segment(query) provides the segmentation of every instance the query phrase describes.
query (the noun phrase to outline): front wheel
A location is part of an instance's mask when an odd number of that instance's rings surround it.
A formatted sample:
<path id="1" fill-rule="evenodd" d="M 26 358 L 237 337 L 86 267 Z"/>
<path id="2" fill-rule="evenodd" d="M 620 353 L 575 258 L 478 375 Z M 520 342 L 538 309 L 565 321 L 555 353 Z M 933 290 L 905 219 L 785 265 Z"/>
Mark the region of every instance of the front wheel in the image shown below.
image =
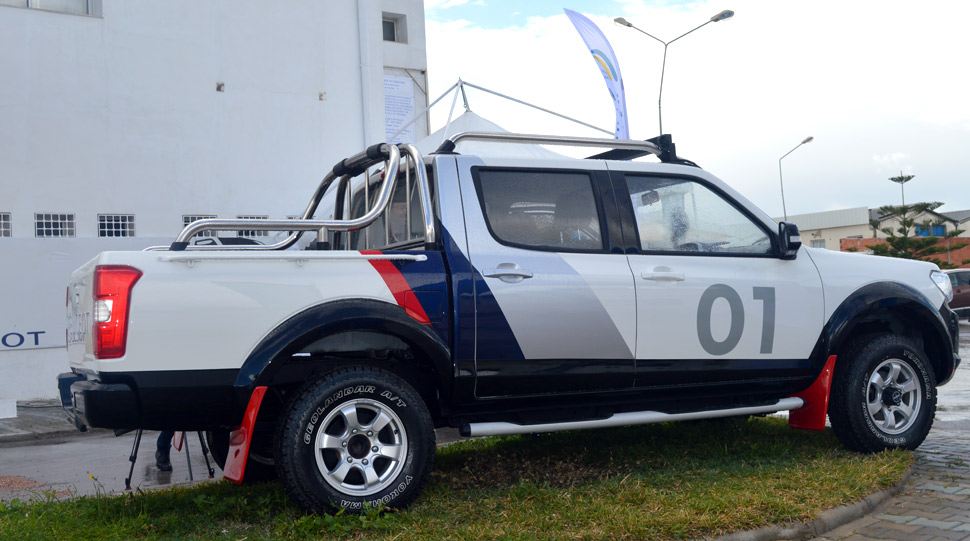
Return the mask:
<path id="1" fill-rule="evenodd" d="M 333 512 L 342 508 L 355 512 L 380 505 L 399 508 L 407 506 L 417 497 L 430 474 L 435 454 L 435 438 L 432 421 L 424 402 L 408 383 L 392 373 L 373 367 L 356 367 L 337 371 L 305 386 L 297 392 L 286 408 L 276 446 L 276 463 L 280 478 L 288 493 L 304 511 L 320 513 Z"/>
<path id="2" fill-rule="evenodd" d="M 837 363 L 830 398 L 829 415 L 833 430 L 846 447 L 861 452 L 875 452 L 891 448 L 915 449 L 922 443 L 932 426 L 936 405 L 936 385 L 935 374 L 924 352 L 903 336 L 887 334 L 866 337 L 851 344 Z"/>

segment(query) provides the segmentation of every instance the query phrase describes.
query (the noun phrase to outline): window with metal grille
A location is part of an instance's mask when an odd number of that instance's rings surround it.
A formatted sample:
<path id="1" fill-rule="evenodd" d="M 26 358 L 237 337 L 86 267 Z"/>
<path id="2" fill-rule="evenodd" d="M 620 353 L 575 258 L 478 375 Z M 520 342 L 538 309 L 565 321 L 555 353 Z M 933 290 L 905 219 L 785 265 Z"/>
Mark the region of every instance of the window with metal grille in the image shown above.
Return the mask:
<path id="1" fill-rule="evenodd" d="M 43 213 L 35 213 L 35 237 L 41 238 L 75 237 L 75 214 Z"/>
<path id="2" fill-rule="evenodd" d="M 11 213 L 0 213 L 0 237 L 12 237 L 11 228 Z"/>
<path id="3" fill-rule="evenodd" d="M 811 240 L 811 247 L 814 248 L 825 248 L 826 246 L 825 241 L 826 240 L 823 239 L 819 240 Z"/>
<path id="4" fill-rule="evenodd" d="M 135 237 L 135 218 L 133 214 L 98 214 L 98 237 Z"/>
<path id="5" fill-rule="evenodd" d="M 192 223 L 199 220 L 208 219 L 214 219 L 218 217 L 215 215 L 183 215 L 183 227 L 187 226 Z M 217 237 L 218 235 L 216 231 L 204 231 L 197 234 L 193 237 Z"/>
<path id="6" fill-rule="evenodd" d="M 238 237 L 264 237 L 268 236 L 269 231 L 263 230 L 240 230 L 237 234 Z M 237 215 L 237 219 L 259 219 L 264 220 L 268 219 L 268 215 Z"/>

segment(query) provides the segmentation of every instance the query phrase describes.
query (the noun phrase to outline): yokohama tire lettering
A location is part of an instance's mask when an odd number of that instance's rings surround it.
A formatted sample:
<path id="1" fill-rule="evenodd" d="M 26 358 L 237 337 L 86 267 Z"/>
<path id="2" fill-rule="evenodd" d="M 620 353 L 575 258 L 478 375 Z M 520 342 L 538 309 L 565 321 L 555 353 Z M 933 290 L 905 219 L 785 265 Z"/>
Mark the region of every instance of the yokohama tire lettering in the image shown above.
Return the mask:
<path id="1" fill-rule="evenodd" d="M 386 505 L 397 498 L 400 494 L 404 492 L 411 483 L 414 478 L 407 474 L 404 481 L 400 483 L 395 489 L 378 499 L 361 502 L 345 500 L 341 500 L 340 506 L 350 509 L 360 509 L 365 507 L 376 508 L 382 505 Z"/>

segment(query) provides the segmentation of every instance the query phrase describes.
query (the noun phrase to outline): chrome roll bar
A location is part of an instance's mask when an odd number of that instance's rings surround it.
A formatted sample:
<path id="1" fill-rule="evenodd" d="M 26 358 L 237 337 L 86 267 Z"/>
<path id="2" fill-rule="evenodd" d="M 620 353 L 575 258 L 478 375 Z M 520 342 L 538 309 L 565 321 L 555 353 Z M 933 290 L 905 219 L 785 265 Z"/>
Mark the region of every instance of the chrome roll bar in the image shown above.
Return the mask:
<path id="1" fill-rule="evenodd" d="M 340 162 L 324 177 L 311 198 L 301 218 L 294 220 L 232 219 L 206 219 L 193 222 L 185 226 L 172 245 L 148 247 L 145 251 L 222 250 L 244 250 L 253 251 L 282 250 L 293 246 L 306 231 L 317 231 L 318 248 L 329 246 L 329 232 L 346 232 L 362 229 L 374 222 L 388 207 L 397 179 L 402 158 L 406 160 L 405 167 L 407 189 L 406 200 L 411 201 L 411 169 L 415 172 L 422 215 L 425 246 L 427 250 L 435 245 L 436 236 L 429 180 L 422 155 L 413 144 L 396 145 L 383 143 L 371 147 Z M 665 136 L 649 141 L 525 134 L 478 132 L 461 132 L 452 136 L 439 147 L 436 153 L 451 153 L 458 142 L 466 139 L 503 143 L 538 144 L 604 148 L 654 154 L 663 160 L 678 160 L 669 141 L 662 140 Z M 192 237 L 204 231 L 237 231 L 242 230 L 269 231 L 291 231 L 285 239 L 270 245 L 222 245 L 202 246 L 188 245 Z M 343 219 L 343 208 L 349 209 L 352 196 L 350 185 L 353 178 L 384 162 L 384 176 L 374 206 L 370 208 L 370 179 L 365 177 L 363 190 L 365 201 L 364 214 L 356 218 Z M 334 200 L 334 220 L 312 219 L 322 199 L 335 182 L 337 188 Z M 407 215 L 407 231 L 411 229 L 411 212 L 408 204 Z"/>
<path id="2" fill-rule="evenodd" d="M 413 144 L 404 144 L 400 147 L 415 165 L 415 170 L 417 178 L 418 191 L 422 212 L 424 237 L 426 245 L 434 245 L 436 241 L 436 237 L 434 225 L 434 215 L 430 190 L 430 186 L 426 169 L 423 165 L 423 159 L 418 149 Z M 409 217 L 408 229 L 410 230 L 410 215 Z"/>
<path id="3" fill-rule="evenodd" d="M 237 219 L 205 219 L 190 223 L 181 232 L 171 246 L 157 246 L 146 248 L 146 251 L 173 250 L 211 251 L 224 250 L 256 250 L 261 251 L 286 249 L 294 245 L 305 231 L 317 231 L 320 242 L 326 241 L 328 231 L 353 231 L 366 227 L 375 221 L 387 208 L 396 183 L 402 157 L 401 152 L 397 145 L 380 144 L 339 162 L 324 178 L 318 186 L 300 219 L 291 220 Z M 337 181 L 338 189 L 341 185 L 348 186 L 351 179 L 384 161 L 384 178 L 373 207 L 358 218 L 322 220 L 312 218 L 328 189 Z M 235 231 L 239 230 L 278 231 L 292 231 L 287 238 L 270 245 L 193 246 L 187 243 L 193 236 L 204 231 Z M 405 151 L 408 169 L 413 166 L 417 173 L 427 243 L 434 243 L 435 237 L 433 215 L 427 176 L 421 155 L 413 145 L 400 145 Z M 335 205 L 344 204 L 343 200 L 335 201 Z"/>

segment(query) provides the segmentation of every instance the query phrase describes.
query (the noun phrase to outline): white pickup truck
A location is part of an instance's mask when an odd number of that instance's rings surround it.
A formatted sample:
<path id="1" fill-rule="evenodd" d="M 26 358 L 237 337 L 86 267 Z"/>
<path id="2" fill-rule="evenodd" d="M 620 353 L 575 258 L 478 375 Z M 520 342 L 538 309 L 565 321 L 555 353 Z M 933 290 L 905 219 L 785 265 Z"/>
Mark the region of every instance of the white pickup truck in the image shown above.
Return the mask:
<path id="1" fill-rule="evenodd" d="M 424 157 L 411 145 L 377 145 L 339 163 L 324 178 L 300 220 L 204 220 L 188 225 L 172 245 L 139 252 L 103 252 L 75 272 L 67 289 L 69 372 L 58 377 L 66 407 L 78 428 L 204 430 L 227 479 L 278 476 L 294 500 L 307 511 L 357 510 L 378 505 L 402 507 L 416 499 L 433 466 L 436 427 L 456 426 L 464 436 L 543 432 L 789 411 L 792 426 L 821 431 L 827 418 L 845 446 L 861 452 L 918 447 L 933 424 L 937 386 L 951 379 L 958 364 L 958 321 L 946 304 L 952 293 L 949 279 L 933 264 L 802 248 L 796 226 L 772 220 L 728 185 L 677 155 L 667 135 L 647 142 L 525 135 L 466 133 L 454 136 L 436 152 Z M 466 141 L 604 147 L 611 150 L 587 159 L 484 157 L 455 153 L 456 144 Z M 199 231 L 256 230 L 293 231 L 285 241 L 267 246 L 195 246 L 188 243 Z M 306 231 L 317 236 L 308 249 L 294 249 Z M 656 155 L 660 163 L 627 160 L 643 154 Z"/>

